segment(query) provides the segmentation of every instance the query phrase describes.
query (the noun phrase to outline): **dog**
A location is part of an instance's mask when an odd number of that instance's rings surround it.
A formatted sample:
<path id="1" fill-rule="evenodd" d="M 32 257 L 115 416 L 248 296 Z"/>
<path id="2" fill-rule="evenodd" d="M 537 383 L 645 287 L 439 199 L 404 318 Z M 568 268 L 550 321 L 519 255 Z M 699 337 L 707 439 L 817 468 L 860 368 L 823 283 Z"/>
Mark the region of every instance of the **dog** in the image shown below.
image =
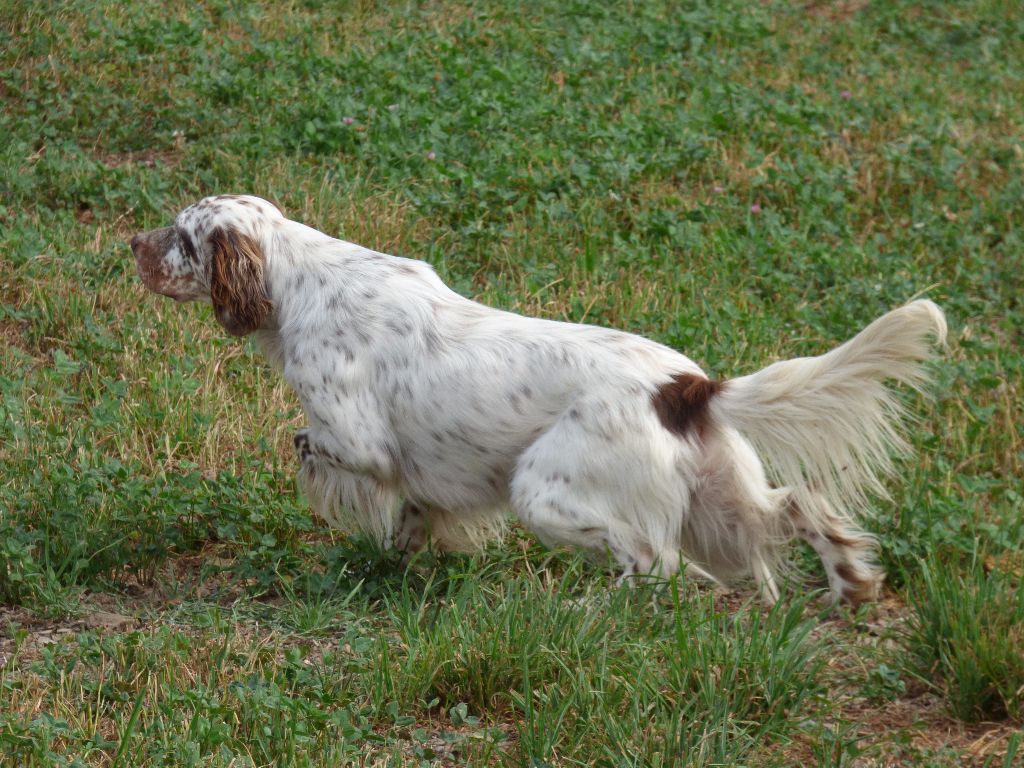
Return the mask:
<path id="1" fill-rule="evenodd" d="M 140 279 L 149 290 L 178 300 L 209 302 L 219 323 L 233 336 L 253 336 L 296 393 L 309 424 L 295 435 L 300 484 L 314 511 L 332 526 L 366 532 L 384 548 L 466 550 L 502 535 L 510 511 L 546 545 L 569 545 L 613 556 L 623 580 L 642 575 L 669 576 L 680 571 L 721 584 L 752 577 L 769 604 L 780 597 L 776 576 L 790 541 L 802 538 L 821 556 L 833 598 L 855 604 L 876 598 L 883 576 L 876 564 L 877 542 L 854 521 L 871 494 L 885 494 L 880 478 L 892 468 L 891 456 L 903 449 L 901 399 L 883 384 L 889 379 L 921 390 L 927 379 L 926 360 L 947 335 L 944 314 L 931 300 L 916 300 L 885 314 L 844 344 L 820 356 L 779 361 L 755 373 L 727 380 L 710 380 L 695 362 L 661 343 L 607 328 L 527 317 L 481 305 L 450 290 L 427 263 L 385 254 L 339 240 L 285 217 L 275 205 L 256 196 L 210 196 L 180 212 L 172 226 L 138 234 L 130 242 Z"/>

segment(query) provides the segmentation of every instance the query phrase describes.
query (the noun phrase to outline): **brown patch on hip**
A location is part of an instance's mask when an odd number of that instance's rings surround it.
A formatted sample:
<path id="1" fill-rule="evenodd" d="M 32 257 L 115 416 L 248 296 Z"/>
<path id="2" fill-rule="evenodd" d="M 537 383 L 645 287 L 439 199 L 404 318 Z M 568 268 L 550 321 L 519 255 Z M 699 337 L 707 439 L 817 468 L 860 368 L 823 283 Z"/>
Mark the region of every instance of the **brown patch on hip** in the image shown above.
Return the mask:
<path id="1" fill-rule="evenodd" d="M 725 382 L 712 380 L 700 375 L 685 373 L 673 376 L 671 380 L 660 387 L 652 396 L 652 405 L 662 424 L 667 430 L 681 437 L 695 431 L 698 435 L 702 435 L 709 421 L 708 404 L 710 399 L 724 388 Z"/>

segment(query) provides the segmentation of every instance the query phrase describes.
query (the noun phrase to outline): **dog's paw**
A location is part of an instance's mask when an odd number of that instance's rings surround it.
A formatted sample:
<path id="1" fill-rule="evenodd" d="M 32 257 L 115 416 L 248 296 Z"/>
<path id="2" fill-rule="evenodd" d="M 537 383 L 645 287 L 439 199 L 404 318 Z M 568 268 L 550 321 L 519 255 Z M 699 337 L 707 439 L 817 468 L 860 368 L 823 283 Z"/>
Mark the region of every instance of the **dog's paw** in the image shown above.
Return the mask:
<path id="1" fill-rule="evenodd" d="M 312 453 L 311 445 L 309 436 L 310 427 L 298 429 L 293 439 L 295 454 L 300 462 L 304 462 Z"/>
<path id="2" fill-rule="evenodd" d="M 407 564 L 409 558 L 424 548 L 427 542 L 427 534 L 425 516 L 423 510 L 415 504 L 406 500 L 402 506 L 394 542 L 395 548 L 404 553 L 403 564 Z"/>

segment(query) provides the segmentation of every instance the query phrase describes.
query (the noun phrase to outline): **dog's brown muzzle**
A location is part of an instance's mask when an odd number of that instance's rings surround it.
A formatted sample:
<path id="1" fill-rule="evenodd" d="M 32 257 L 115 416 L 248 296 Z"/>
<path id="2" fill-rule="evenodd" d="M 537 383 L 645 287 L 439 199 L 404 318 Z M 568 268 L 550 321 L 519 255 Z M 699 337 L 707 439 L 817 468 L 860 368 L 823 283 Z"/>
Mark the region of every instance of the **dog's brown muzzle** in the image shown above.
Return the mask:
<path id="1" fill-rule="evenodd" d="M 174 243 L 174 234 L 172 226 L 137 234 L 131 239 L 130 244 L 135 260 L 137 272 L 146 288 L 159 294 L 173 296 L 167 291 L 170 275 L 165 256 Z"/>

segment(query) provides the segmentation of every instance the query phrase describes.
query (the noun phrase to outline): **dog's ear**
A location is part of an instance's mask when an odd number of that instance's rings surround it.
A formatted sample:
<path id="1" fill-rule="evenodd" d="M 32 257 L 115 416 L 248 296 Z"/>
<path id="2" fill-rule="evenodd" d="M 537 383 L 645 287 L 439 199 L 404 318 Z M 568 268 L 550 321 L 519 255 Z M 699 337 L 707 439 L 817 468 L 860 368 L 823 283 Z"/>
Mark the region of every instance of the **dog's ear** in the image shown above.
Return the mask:
<path id="1" fill-rule="evenodd" d="M 212 256 L 210 293 L 216 318 L 229 333 L 236 336 L 243 336 L 259 329 L 273 308 L 267 292 L 264 274 L 265 259 L 259 244 L 252 238 L 229 228 L 217 229 L 211 236 Z"/>

